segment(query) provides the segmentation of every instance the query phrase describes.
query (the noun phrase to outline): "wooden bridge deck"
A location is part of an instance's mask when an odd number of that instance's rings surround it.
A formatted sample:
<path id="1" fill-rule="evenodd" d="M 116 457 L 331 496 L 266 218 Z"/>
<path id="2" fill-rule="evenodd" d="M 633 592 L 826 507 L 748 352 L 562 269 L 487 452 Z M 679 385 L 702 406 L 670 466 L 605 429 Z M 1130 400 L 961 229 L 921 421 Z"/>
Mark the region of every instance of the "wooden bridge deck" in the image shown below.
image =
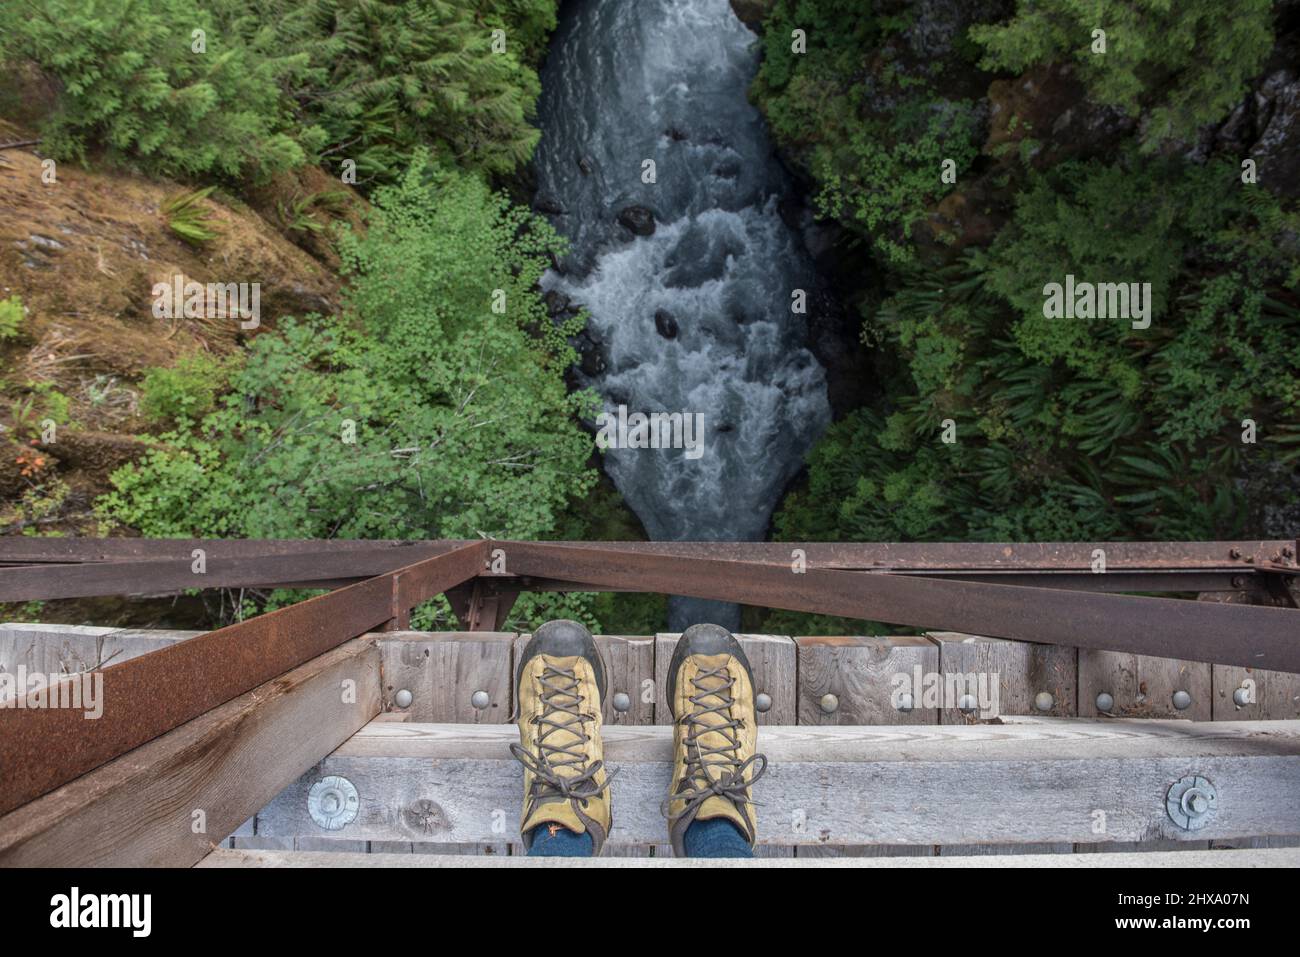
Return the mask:
<path id="1" fill-rule="evenodd" d="M 774 765 L 758 789 L 761 854 L 805 858 L 899 856 L 962 861 L 976 855 L 1147 850 L 1142 863 L 1159 863 L 1153 851 L 1179 847 L 1179 863 L 1195 864 L 1188 851 L 1295 844 L 1300 831 L 1300 675 L 1118 653 L 931 632 L 916 638 L 740 636 L 755 669 L 756 689 L 769 699 L 759 743 Z M 304 851 L 372 857 L 450 855 L 507 856 L 517 851 L 518 768 L 508 757 L 514 661 L 526 636 L 509 633 L 384 632 L 359 639 L 168 734 L 6 817 L 0 859 L 84 862 L 91 846 L 104 862 L 195 863 L 220 842 L 228 852 L 208 863 L 274 863 L 278 858 L 237 855 Z M 597 637 L 610 677 L 605 707 L 607 758 L 622 770 L 615 785 L 615 829 L 607 854 L 641 857 L 667 855 L 657 807 L 666 781 L 667 710 L 660 691 L 676 635 Z M 0 626 L 0 670 L 82 671 L 182 641 L 196 634 L 12 624 Z M 918 694 L 910 711 L 895 708 L 898 675 L 915 679 L 919 675 L 996 675 L 998 715 L 988 718 Z M 1221 809 L 1206 829 L 1186 832 L 1169 820 L 1163 801 L 1170 784 L 1189 773 L 1208 776 L 1219 790 Z M 342 774 L 355 784 L 363 799 L 357 819 L 339 831 L 324 831 L 308 814 L 305 794 L 325 774 Z M 138 838 L 158 830 L 150 815 L 173 813 L 186 832 L 164 847 Z M 352 704 L 339 707 L 339 683 L 355 682 Z M 203 810 L 205 829 L 193 832 L 193 811 Z M 263 809 L 239 827 L 243 807 Z M 1108 714 L 1097 711 L 1103 693 L 1113 699 Z"/>

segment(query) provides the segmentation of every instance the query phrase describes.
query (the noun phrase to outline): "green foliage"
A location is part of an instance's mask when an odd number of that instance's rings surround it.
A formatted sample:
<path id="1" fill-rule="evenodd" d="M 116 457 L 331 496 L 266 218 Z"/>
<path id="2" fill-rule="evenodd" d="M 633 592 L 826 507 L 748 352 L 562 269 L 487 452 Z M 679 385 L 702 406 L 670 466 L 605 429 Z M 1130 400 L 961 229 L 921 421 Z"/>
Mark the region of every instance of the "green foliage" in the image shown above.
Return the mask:
<path id="1" fill-rule="evenodd" d="M 1239 477 L 1241 469 L 1297 459 L 1295 423 L 1300 421 L 1300 313 L 1292 280 L 1296 218 L 1241 184 L 1231 164 L 1184 166 L 1129 156 L 1114 164 L 1069 163 L 1037 178 L 1019 198 L 1013 218 L 988 251 L 973 253 L 948 270 L 909 278 L 873 318 L 867 334 L 883 342 L 895 359 L 888 411 L 860 410 L 833 426 L 811 454 L 807 486 L 790 496 L 775 519 L 776 536 L 788 540 L 1069 540 L 1226 538 L 1242 532 L 1247 510 Z M 1155 306 L 1150 330 L 1134 330 L 1127 320 L 1044 319 L 1043 285 L 1070 272 L 1081 281 L 1151 281 Z M 1241 442 L 1246 417 L 1258 423 L 1258 445 Z M 956 443 L 940 441 L 945 419 L 956 428 Z"/>
<path id="2" fill-rule="evenodd" d="M 219 229 L 203 203 L 215 188 L 210 186 L 204 188 L 176 195 L 163 204 L 162 211 L 169 227 L 178 237 L 189 244 L 197 247 L 216 238 L 219 233 Z"/>
<path id="3" fill-rule="evenodd" d="M 296 128 L 282 89 L 305 64 L 299 58 L 253 54 L 225 30 L 210 8 L 187 0 L 15 0 L 0 7 L 0 55 L 7 59 L 29 58 L 62 86 L 57 108 L 45 124 L 43 148 L 54 157 L 84 159 L 90 148 L 103 147 L 112 162 L 134 161 L 162 175 L 186 177 L 209 174 L 229 178 L 269 173 L 301 163 L 322 144 L 319 130 Z M 193 30 L 205 30 L 207 53 L 192 51 Z"/>
<path id="4" fill-rule="evenodd" d="M 218 395 L 224 391 L 230 376 L 237 365 L 233 360 L 221 360 L 200 351 L 181 357 L 173 366 L 150 369 L 146 374 L 141 385 L 141 410 L 147 421 L 159 425 L 193 424 L 201 420 L 215 409 Z"/>
<path id="5" fill-rule="evenodd" d="M 497 174 L 509 173 L 528 160 L 540 134 L 528 122 L 541 87 L 532 65 L 540 57 L 546 37 L 555 25 L 555 0 L 324 0 L 237 0 L 248 9 L 248 40 L 256 49 L 296 51 L 310 63 L 293 93 L 305 116 L 326 131 L 323 155 L 332 166 L 344 159 L 355 160 L 359 183 L 392 181 L 404 169 L 413 147 L 435 143 L 462 167 Z M 504 53 L 494 51 L 494 34 L 503 30 Z"/>
<path id="6" fill-rule="evenodd" d="M 1073 62 L 1096 101 L 1118 106 L 1133 116 L 1144 112 L 1149 122 L 1144 138 L 1153 146 L 1170 137 L 1189 138 L 1200 125 L 1221 119 L 1244 94 L 1247 80 L 1260 69 L 1272 45 L 1272 0 L 1246 0 L 1230 4 L 1205 0 L 1018 0 L 1015 16 L 1006 24 L 973 26 L 969 36 L 987 51 L 984 68 L 1019 72 L 1035 64 L 1056 61 Z M 1106 53 L 1093 53 L 1093 30 L 1105 30 Z"/>
<path id="7" fill-rule="evenodd" d="M 391 181 L 401 174 L 414 147 L 429 143 L 466 168 L 497 174 L 510 173 L 529 158 L 540 133 L 528 123 L 540 89 L 534 66 L 556 21 L 554 0 L 95 0 L 17 0 L 0 7 L 0 59 L 32 61 L 62 86 L 57 109 L 46 123 L 43 147 L 56 157 L 84 159 L 91 149 L 103 148 L 111 162 L 135 162 L 147 171 L 173 177 L 259 178 L 309 162 L 355 160 L 359 185 Z M 194 51 L 194 30 L 203 30 L 206 52 Z M 493 49 L 496 30 L 504 31 L 505 52 Z"/>
<path id="8" fill-rule="evenodd" d="M 113 474 L 114 490 L 97 503 L 102 515 L 151 537 L 398 538 L 548 538 L 563 510 L 592 486 L 591 442 L 574 415 L 591 397 L 567 395 L 561 372 L 574 358 L 564 338 L 574 330 L 554 328 L 534 284 L 561 242 L 545 223 L 493 193 L 476 177 L 432 169 L 420 155 L 398 184 L 375 193 L 376 209 L 365 235 L 346 234 L 339 245 L 350 276 L 344 317 L 288 320 L 254 340 L 244 365 L 229 375 L 227 390 L 196 425 L 188 419 L 214 381 L 200 373 L 156 380 L 159 405 L 179 422 L 144 459 Z M 503 291 L 507 308 L 500 316 L 491 310 L 495 290 Z M 581 613 L 584 598 L 565 607 Z"/>
<path id="9" fill-rule="evenodd" d="M 25 311 L 20 298 L 16 295 L 0 300 L 0 342 L 14 339 L 19 336 L 25 316 Z"/>
<path id="10" fill-rule="evenodd" d="M 326 231 L 326 224 L 313 216 L 314 211 L 321 210 L 329 213 L 340 214 L 346 211 L 349 194 L 346 190 L 327 190 L 306 195 L 298 194 L 288 203 L 278 202 L 277 209 L 281 224 L 289 231 L 320 233 Z"/>
<path id="11" fill-rule="evenodd" d="M 864 236 L 890 262 L 899 266 L 911 261 L 915 225 L 924 218 L 926 208 L 952 189 L 940 180 L 943 160 L 953 159 L 957 175 L 968 169 L 978 153 L 976 116 L 969 101 L 945 99 L 935 78 L 912 76 L 888 66 L 864 83 L 869 58 L 891 53 L 885 41 L 904 21 L 876 12 L 864 14 L 855 0 L 779 0 L 765 23 L 765 59 L 753 89 L 778 139 L 814 174 L 819 188 L 816 199 L 821 215 L 838 219 Z M 808 50 L 801 54 L 791 50 L 791 31 L 797 28 L 807 31 Z"/>

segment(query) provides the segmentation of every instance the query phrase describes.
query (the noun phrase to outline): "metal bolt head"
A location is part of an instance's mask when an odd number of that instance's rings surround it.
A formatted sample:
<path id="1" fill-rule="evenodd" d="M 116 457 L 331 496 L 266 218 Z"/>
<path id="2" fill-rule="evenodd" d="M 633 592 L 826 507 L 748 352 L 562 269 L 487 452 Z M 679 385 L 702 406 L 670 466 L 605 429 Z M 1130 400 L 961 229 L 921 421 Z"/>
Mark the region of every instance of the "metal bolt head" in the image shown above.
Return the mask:
<path id="1" fill-rule="evenodd" d="M 630 696 L 624 692 L 617 692 L 612 699 L 612 703 L 615 710 L 619 712 L 626 712 L 630 709 L 631 703 Z"/>
<path id="2" fill-rule="evenodd" d="M 820 707 L 823 712 L 829 714 L 834 712 L 838 709 L 839 703 L 837 695 L 828 693 L 822 696 L 820 700 Z"/>
<path id="3" fill-rule="evenodd" d="M 1233 695 L 1234 704 L 1240 707 L 1244 707 L 1250 704 L 1250 693 L 1245 687 L 1240 687 L 1234 690 Z"/>
<path id="4" fill-rule="evenodd" d="M 763 713 L 768 712 L 772 706 L 772 698 L 766 693 L 758 693 L 755 698 L 755 707 L 758 712 Z"/>
<path id="5" fill-rule="evenodd" d="M 1114 699 L 1111 694 L 1103 692 L 1097 695 L 1096 700 L 1096 709 L 1100 712 L 1111 712 L 1114 708 Z"/>
<path id="6" fill-rule="evenodd" d="M 909 693 L 904 693 L 899 695 L 896 704 L 896 709 L 901 712 L 908 713 L 914 710 L 915 705 L 913 695 Z"/>
<path id="7" fill-rule="evenodd" d="M 965 713 L 972 713 L 977 709 L 978 705 L 976 698 L 972 695 L 966 694 L 960 697 L 958 701 L 958 709 Z"/>
<path id="8" fill-rule="evenodd" d="M 1035 706 L 1037 710 L 1046 712 L 1051 710 L 1054 706 L 1054 698 L 1052 694 L 1047 692 L 1039 692 L 1035 698 Z"/>
<path id="9" fill-rule="evenodd" d="M 1172 703 L 1177 710 L 1187 710 L 1192 704 L 1192 698 L 1190 694 L 1182 689 L 1174 693 L 1172 697 Z"/>
<path id="10" fill-rule="evenodd" d="M 1171 820 L 1180 827 L 1187 830 L 1197 830 L 1207 825 L 1213 818 L 1218 806 L 1218 794 L 1212 782 L 1201 776 L 1189 776 L 1177 780 L 1168 790 L 1166 800 L 1166 810 Z"/>
<path id="11" fill-rule="evenodd" d="M 474 692 L 471 698 L 471 703 L 474 708 L 480 710 L 486 709 L 490 703 L 490 695 L 485 691 L 479 690 Z"/>
<path id="12" fill-rule="evenodd" d="M 407 689 L 400 689 L 394 697 L 394 701 L 397 706 L 401 708 L 409 708 L 413 701 L 413 694 Z"/>
<path id="13" fill-rule="evenodd" d="M 307 803 L 310 816 L 317 825 L 326 830 L 339 830 L 347 826 L 356 818 L 359 807 L 359 795 L 354 785 L 347 779 L 341 776 L 329 775 L 315 783 L 310 790 Z"/>

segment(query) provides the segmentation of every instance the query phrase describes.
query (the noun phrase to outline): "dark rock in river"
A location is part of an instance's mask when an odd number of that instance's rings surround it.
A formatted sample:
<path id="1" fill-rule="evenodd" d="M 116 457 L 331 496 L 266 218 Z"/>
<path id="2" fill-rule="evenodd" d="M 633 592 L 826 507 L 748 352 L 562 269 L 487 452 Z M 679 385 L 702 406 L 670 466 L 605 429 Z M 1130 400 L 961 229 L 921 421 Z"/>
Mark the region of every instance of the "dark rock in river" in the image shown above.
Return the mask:
<path id="1" fill-rule="evenodd" d="M 607 367 L 607 363 L 605 346 L 598 333 L 590 328 L 586 328 L 571 341 L 573 346 L 580 356 L 578 365 L 584 375 L 590 377 L 597 376 L 603 373 Z"/>
<path id="2" fill-rule="evenodd" d="M 768 13 L 774 5 L 775 0 L 730 0 L 730 4 L 737 17 L 750 29 L 757 33 L 761 33 L 762 24 Z"/>
<path id="3" fill-rule="evenodd" d="M 557 200 L 550 196 L 544 195 L 538 195 L 534 203 L 534 207 L 537 211 L 547 215 L 564 215 L 566 211 L 563 207 Z"/>
<path id="4" fill-rule="evenodd" d="M 656 329 L 663 338 L 671 340 L 676 338 L 679 332 L 679 328 L 676 320 L 670 312 L 662 309 L 656 311 L 654 317 Z"/>
<path id="5" fill-rule="evenodd" d="M 651 210 L 643 206 L 633 206 L 625 207 L 618 215 L 617 222 L 636 236 L 649 236 L 654 234 L 656 227 L 655 217 Z"/>
<path id="6" fill-rule="evenodd" d="M 570 298 L 557 290 L 549 290 L 542 296 L 549 315 L 553 318 L 570 314 L 574 312 Z"/>

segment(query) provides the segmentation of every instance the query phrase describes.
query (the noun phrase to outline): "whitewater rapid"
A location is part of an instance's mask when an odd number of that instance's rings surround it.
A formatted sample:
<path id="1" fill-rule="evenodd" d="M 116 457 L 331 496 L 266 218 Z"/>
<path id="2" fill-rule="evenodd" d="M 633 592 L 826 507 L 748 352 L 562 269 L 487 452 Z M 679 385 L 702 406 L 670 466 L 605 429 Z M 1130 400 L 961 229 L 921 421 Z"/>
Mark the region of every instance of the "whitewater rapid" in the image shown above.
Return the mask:
<path id="1" fill-rule="evenodd" d="M 811 297 L 817 278 L 797 236 L 778 215 L 777 204 L 792 188 L 776 158 L 763 120 L 745 94 L 759 63 L 756 38 L 735 16 L 726 0 L 573 0 L 565 6 L 544 72 L 539 114 L 543 134 L 536 158 L 538 204 L 571 244 L 570 254 L 543 281 L 543 287 L 567 297 L 590 313 L 586 346 L 599 354 L 585 365 L 579 382 L 601 394 L 607 411 L 699 413 L 704 419 L 703 454 L 691 460 L 679 449 L 613 448 L 605 453 L 605 470 L 655 540 L 759 540 L 765 535 L 776 500 L 831 417 L 824 371 L 806 346 L 806 318 L 791 308 L 800 289 Z M 706 618 L 734 629 L 740 618 L 735 606 L 675 600 L 670 607 L 670 627 L 677 629 Z M 654 234 L 636 235 L 618 220 L 622 212 L 638 206 L 654 212 Z"/>

